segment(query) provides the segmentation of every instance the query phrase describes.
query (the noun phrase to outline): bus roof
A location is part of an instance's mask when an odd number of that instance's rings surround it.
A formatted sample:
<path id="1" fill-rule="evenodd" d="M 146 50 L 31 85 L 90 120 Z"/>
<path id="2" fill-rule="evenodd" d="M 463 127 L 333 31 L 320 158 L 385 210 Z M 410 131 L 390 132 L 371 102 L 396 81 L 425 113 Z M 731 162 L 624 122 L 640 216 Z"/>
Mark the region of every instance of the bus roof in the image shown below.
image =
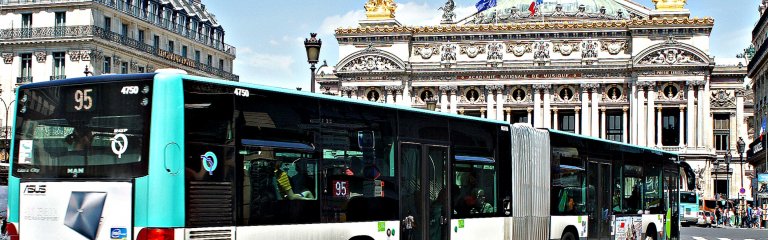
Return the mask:
<path id="1" fill-rule="evenodd" d="M 436 115 L 452 118 L 456 118 L 461 119 L 507 125 L 510 124 L 504 121 L 494 120 L 470 116 L 456 114 L 452 114 L 435 111 L 431 111 L 424 109 L 403 106 L 399 105 L 382 103 L 367 101 L 362 101 L 345 97 L 335 96 L 317 93 L 313 93 L 305 91 L 299 91 L 291 89 L 267 86 L 263 85 L 247 83 L 228 81 L 196 76 L 179 74 L 173 74 L 182 76 L 182 78 L 192 80 L 211 83 L 240 87 L 251 88 L 262 90 L 315 98 L 350 103 L 393 109 Z"/>
<path id="2" fill-rule="evenodd" d="M 71 84 L 96 83 L 101 82 L 120 81 L 127 80 L 146 79 L 150 79 L 154 77 L 157 73 L 138 73 L 134 74 L 112 74 L 96 76 L 85 77 L 71 78 L 59 80 L 50 81 L 36 82 L 22 85 L 18 88 L 21 89 L 43 87 L 66 85 Z"/>
<path id="3" fill-rule="evenodd" d="M 552 129 L 545 129 L 551 132 L 576 137 L 594 140 L 612 144 L 622 145 L 623 146 L 641 149 L 663 154 L 668 154 L 676 156 L 678 156 L 678 154 L 677 153 L 669 152 L 664 150 L 652 148 L 641 146 L 629 144 L 621 142 L 613 141 L 605 139 L 598 138 L 590 136 L 583 135 Z"/>

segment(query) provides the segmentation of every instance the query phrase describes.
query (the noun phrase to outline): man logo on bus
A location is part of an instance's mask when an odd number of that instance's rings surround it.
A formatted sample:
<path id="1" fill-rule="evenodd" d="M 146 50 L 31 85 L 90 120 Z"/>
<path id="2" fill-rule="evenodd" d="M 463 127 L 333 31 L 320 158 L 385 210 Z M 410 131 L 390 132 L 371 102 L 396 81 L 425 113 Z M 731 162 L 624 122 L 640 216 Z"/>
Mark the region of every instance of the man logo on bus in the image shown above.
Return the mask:
<path id="1" fill-rule="evenodd" d="M 114 154 L 118 155 L 118 158 L 121 158 L 121 155 L 127 150 L 128 144 L 128 140 L 125 134 L 119 133 L 115 135 L 115 137 L 110 139 L 111 141 L 111 147 Z"/>
<path id="2" fill-rule="evenodd" d="M 209 151 L 205 153 L 205 154 L 201 156 L 203 166 L 205 170 L 209 172 L 209 175 L 212 175 L 214 170 L 217 168 L 217 158 L 215 154 Z"/>

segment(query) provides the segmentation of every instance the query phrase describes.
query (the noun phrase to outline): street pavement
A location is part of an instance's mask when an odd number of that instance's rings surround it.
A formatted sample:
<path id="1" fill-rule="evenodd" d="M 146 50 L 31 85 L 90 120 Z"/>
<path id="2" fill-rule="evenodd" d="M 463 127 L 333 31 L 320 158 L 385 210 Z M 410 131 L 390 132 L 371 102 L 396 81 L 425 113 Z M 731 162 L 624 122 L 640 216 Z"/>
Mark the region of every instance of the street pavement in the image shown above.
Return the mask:
<path id="1" fill-rule="evenodd" d="M 691 226 L 693 227 L 683 227 L 681 231 L 681 240 L 753 240 L 768 240 L 768 230 L 764 229 L 748 229 L 726 228 L 706 228 Z"/>

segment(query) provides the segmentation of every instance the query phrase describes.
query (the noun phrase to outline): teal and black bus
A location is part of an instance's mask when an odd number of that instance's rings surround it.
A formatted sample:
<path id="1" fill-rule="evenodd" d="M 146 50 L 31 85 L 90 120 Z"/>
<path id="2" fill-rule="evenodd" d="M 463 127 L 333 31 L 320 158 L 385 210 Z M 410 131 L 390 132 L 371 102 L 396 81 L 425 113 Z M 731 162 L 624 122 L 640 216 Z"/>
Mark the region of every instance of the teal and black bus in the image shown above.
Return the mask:
<path id="1" fill-rule="evenodd" d="M 680 172 L 677 154 L 567 133 L 504 122 L 262 86 L 163 72 L 159 73 L 98 76 L 27 84 L 18 88 L 12 142 L 6 234 L 13 239 L 115 239 L 154 240 L 207 239 L 540 239 L 677 238 Z"/>

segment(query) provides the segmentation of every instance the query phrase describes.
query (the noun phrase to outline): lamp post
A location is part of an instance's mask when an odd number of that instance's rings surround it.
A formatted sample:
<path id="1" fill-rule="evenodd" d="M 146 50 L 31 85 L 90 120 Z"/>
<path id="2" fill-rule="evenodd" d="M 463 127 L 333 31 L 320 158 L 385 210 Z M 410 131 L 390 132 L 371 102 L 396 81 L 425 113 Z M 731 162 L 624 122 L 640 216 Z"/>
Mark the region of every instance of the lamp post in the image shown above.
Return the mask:
<path id="1" fill-rule="evenodd" d="M 310 64 L 311 76 L 311 92 L 315 93 L 315 69 L 316 69 L 315 65 L 317 64 L 322 43 L 321 39 L 316 38 L 318 33 L 310 33 L 310 39 L 305 39 L 304 44 L 306 49 L 308 62 Z"/>
<path id="2" fill-rule="evenodd" d="M 746 145 L 741 136 L 738 140 L 737 143 L 737 151 L 739 155 L 740 159 L 739 158 L 740 163 L 741 181 L 741 187 L 739 191 L 740 196 L 741 194 L 742 201 L 745 205 L 746 203 L 744 198 L 745 196 L 741 192 L 743 188 L 744 190 L 744 168 L 743 170 L 744 165 L 743 158 L 743 154 L 745 149 L 745 145 Z"/>
<path id="3" fill-rule="evenodd" d="M 86 64 L 84 72 L 82 73 L 84 73 L 86 77 L 90 75 L 93 76 L 93 72 L 90 71 L 88 66 Z"/>
<path id="4" fill-rule="evenodd" d="M 727 179 L 726 194 L 726 198 L 729 199 L 730 199 L 730 173 L 731 175 L 730 168 L 730 163 L 732 159 L 732 155 L 730 152 L 730 148 L 726 153 L 724 157 L 726 162 L 726 173 Z"/>
<path id="5" fill-rule="evenodd" d="M 8 121 L 9 109 L 11 105 L 16 101 L 14 99 L 10 102 L 6 104 L 6 103 L 3 98 L 0 98 L 0 102 L 2 102 L 4 107 L 5 107 L 5 115 L 4 122 L 5 120 L 4 129 L 5 138 L 4 141 L 3 148 L 6 149 L 6 157 L 3 161 L 8 162 L 10 154 L 9 148 L 8 150 L 10 143 L 10 137 L 7 135 L 9 134 L 8 129 Z"/>

